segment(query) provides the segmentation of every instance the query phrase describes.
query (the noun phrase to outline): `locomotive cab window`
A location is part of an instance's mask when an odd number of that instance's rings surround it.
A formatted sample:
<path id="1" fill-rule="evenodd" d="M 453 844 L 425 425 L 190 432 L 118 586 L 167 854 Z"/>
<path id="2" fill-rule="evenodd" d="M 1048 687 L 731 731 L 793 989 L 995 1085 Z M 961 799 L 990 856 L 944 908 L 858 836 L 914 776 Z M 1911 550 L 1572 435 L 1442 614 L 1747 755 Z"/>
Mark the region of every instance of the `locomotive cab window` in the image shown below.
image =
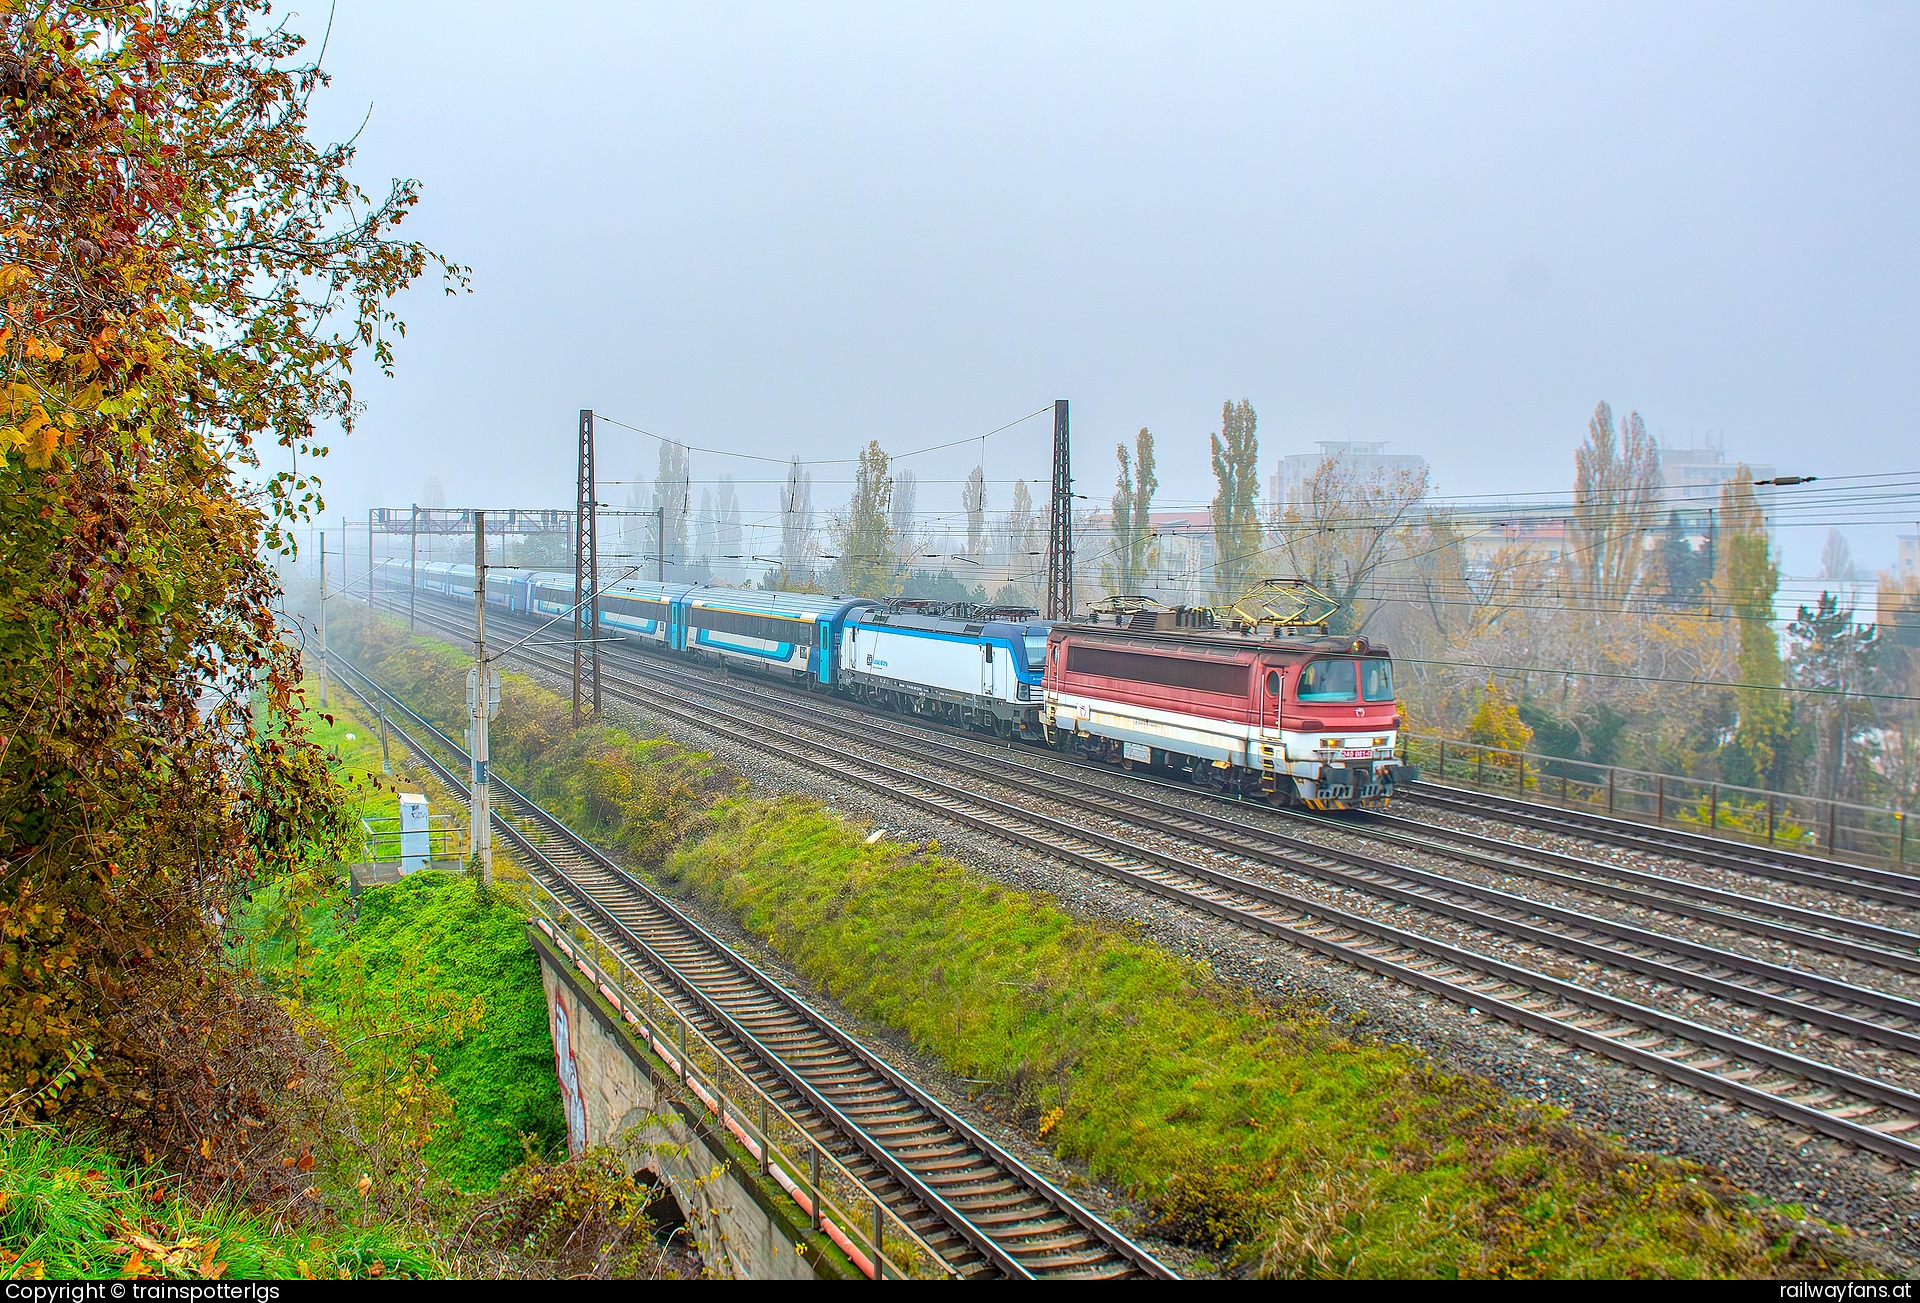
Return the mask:
<path id="1" fill-rule="evenodd" d="M 1269 670 L 1266 676 L 1266 689 L 1269 696 L 1278 697 L 1281 690 L 1281 676 L 1278 670 Z"/>
<path id="2" fill-rule="evenodd" d="M 1370 659 L 1359 662 L 1362 694 L 1367 702 L 1388 702 L 1394 700 L 1391 662 L 1383 659 Z"/>
<path id="3" fill-rule="evenodd" d="M 1301 670 L 1298 682 L 1297 699 L 1302 702 L 1353 702 L 1357 696 L 1355 662 L 1347 659 L 1323 659 L 1308 662 Z"/>
<path id="4" fill-rule="evenodd" d="M 1043 667 L 1047 653 L 1048 635 L 1045 630 L 1035 632 L 1030 630 L 1024 634 L 1025 650 L 1029 669 L 1037 670 Z"/>

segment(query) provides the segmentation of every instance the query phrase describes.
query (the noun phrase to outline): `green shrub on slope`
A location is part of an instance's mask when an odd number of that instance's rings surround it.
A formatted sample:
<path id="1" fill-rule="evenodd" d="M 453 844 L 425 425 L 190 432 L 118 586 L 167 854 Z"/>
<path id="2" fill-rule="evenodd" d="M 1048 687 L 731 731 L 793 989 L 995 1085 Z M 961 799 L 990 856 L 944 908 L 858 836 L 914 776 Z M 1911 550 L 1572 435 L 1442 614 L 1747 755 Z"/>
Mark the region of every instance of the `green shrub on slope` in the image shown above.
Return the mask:
<path id="1" fill-rule="evenodd" d="M 472 880 L 445 874 L 419 873 L 361 896 L 359 920 L 319 949 L 308 986 L 308 1002 L 322 1021 L 334 1028 L 380 1110 L 379 1090 L 399 1073 L 427 1077 L 448 1097 L 445 1120 L 424 1119 L 433 1131 L 423 1155 L 437 1174 L 463 1190 L 489 1188 L 524 1157 L 520 1134 L 531 1134 L 542 1151 L 550 1150 L 565 1135 L 538 961 L 524 934 L 526 906 L 502 895 L 489 905 L 478 901 Z M 420 1053 L 430 1058 L 430 1069 L 413 1061 Z"/>

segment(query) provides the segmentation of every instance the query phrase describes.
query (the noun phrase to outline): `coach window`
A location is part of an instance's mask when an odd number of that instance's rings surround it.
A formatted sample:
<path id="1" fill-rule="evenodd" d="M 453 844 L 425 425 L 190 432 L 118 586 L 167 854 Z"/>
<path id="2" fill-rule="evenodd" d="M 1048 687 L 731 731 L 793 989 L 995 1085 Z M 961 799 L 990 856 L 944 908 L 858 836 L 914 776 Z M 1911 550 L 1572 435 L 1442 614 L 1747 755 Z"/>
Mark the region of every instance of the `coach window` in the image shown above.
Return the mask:
<path id="1" fill-rule="evenodd" d="M 1369 702 L 1386 702 L 1394 700 L 1391 663 L 1381 659 L 1361 660 L 1361 685 L 1363 698 Z"/>
<path id="2" fill-rule="evenodd" d="M 1352 702 L 1357 697 L 1355 665 L 1352 660 L 1344 659 L 1332 660 L 1311 660 L 1302 669 L 1298 680 L 1297 699 L 1302 702 Z"/>

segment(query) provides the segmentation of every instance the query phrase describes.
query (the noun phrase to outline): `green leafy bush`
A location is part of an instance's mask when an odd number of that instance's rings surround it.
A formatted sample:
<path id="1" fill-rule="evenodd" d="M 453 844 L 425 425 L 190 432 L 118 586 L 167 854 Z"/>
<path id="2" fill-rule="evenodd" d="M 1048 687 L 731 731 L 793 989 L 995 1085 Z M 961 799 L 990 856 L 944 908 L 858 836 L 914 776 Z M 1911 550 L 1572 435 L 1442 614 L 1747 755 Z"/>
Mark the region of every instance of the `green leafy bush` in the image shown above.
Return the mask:
<path id="1" fill-rule="evenodd" d="M 359 918 L 351 927 L 329 936 L 316 953 L 306 999 L 319 1021 L 336 1035 L 356 1069 L 363 1112 L 390 1120 L 399 1131 L 420 1126 L 426 1138 L 417 1147 L 434 1173 L 461 1189 L 489 1188 L 522 1159 L 522 1134 L 533 1137 L 540 1152 L 548 1151 L 565 1135 L 538 959 L 525 937 L 526 904 L 505 893 L 483 904 L 469 878 L 423 872 L 361 896 Z M 411 1073 L 418 1092 L 444 1092 L 443 1101 L 418 1101 L 419 1118 L 406 1113 L 414 1098 L 391 1087 Z"/>

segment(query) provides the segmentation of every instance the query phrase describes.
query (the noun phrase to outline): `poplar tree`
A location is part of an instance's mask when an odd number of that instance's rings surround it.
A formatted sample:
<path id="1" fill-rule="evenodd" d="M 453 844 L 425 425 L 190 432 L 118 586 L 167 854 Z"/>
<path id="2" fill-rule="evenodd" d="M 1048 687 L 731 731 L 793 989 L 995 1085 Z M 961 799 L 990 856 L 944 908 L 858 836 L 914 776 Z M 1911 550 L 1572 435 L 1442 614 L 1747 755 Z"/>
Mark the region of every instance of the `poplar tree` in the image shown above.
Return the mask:
<path id="1" fill-rule="evenodd" d="M 914 561 L 920 549 L 920 540 L 916 532 L 917 495 L 917 475 L 911 469 L 900 472 L 893 477 L 890 510 L 892 543 L 900 573 L 904 576 L 912 570 Z"/>
<path id="2" fill-rule="evenodd" d="M 1657 519 L 1661 484 L 1658 451 L 1638 412 L 1630 412 L 1616 432 L 1612 410 L 1605 400 L 1598 403 L 1589 424 L 1587 441 L 1576 451 L 1576 476 L 1570 562 L 1592 617 L 1623 611 L 1638 588 L 1647 555 L 1645 542 Z"/>
<path id="3" fill-rule="evenodd" d="M 967 532 L 967 556 L 977 562 L 983 560 L 986 547 L 984 468 L 978 464 L 970 472 L 963 491 L 962 502 L 966 518 Z"/>
<path id="4" fill-rule="evenodd" d="M 890 461 L 876 439 L 860 455 L 853 495 L 845 512 L 834 522 L 839 590 L 849 595 L 878 599 L 893 598 L 899 591 L 891 515 L 893 483 L 889 475 Z"/>
<path id="5" fill-rule="evenodd" d="M 1043 586 L 1044 567 L 1038 554 L 1042 526 L 1037 518 L 1031 493 L 1023 479 L 1016 482 L 1011 498 L 1011 506 L 1003 519 L 1002 538 L 1007 579 L 994 596 L 995 603 L 1009 605 L 1033 605 L 1037 588 Z"/>
<path id="6" fill-rule="evenodd" d="M 1717 587 L 1725 595 L 1738 629 L 1738 687 L 1735 691 L 1738 715 L 1733 740 L 1721 749 L 1721 769 L 1727 780 L 1744 785 L 1778 784 L 1784 776 L 1785 749 L 1792 732 L 1791 703 L 1783 691 L 1784 669 L 1773 624 L 1779 569 L 1772 554 L 1766 520 L 1756 497 L 1750 469 L 1743 466 L 1723 485 L 1719 511 L 1724 542 Z"/>
<path id="7" fill-rule="evenodd" d="M 781 494 L 781 565 L 780 586 L 789 588 L 812 583 L 815 548 L 811 474 L 796 457 L 790 463 Z"/>
<path id="8" fill-rule="evenodd" d="M 657 518 L 661 559 L 668 577 L 681 577 L 687 553 L 690 506 L 690 461 L 688 449 L 677 441 L 663 441 L 659 447 L 653 502 L 654 509 L 661 514 Z"/>
<path id="9" fill-rule="evenodd" d="M 692 538 L 688 569 L 692 578 L 704 581 L 712 576 L 712 561 L 718 525 L 711 487 L 703 487 L 697 514 L 693 518 Z"/>
<path id="10" fill-rule="evenodd" d="M 731 579 L 738 577 L 744 558 L 744 536 L 740 503 L 732 476 L 723 474 L 720 478 L 716 490 L 715 519 L 716 523 L 714 568 L 717 574 Z"/>
<path id="11" fill-rule="evenodd" d="M 622 551 L 628 554 L 630 564 L 639 564 L 651 541 L 651 529 L 643 514 L 649 500 L 648 483 L 642 471 L 636 474 L 628 487 L 620 529 Z M 639 572 L 647 578 L 653 578 L 654 570 L 652 564 L 644 564 Z"/>
<path id="12" fill-rule="evenodd" d="M 1217 604 L 1233 603 L 1249 589 L 1260 560 L 1263 539 L 1257 504 L 1258 474 L 1257 416 L 1249 401 L 1224 402 L 1220 431 L 1210 436 L 1212 463 L 1218 489 L 1210 507 L 1215 543 L 1214 591 Z"/>
<path id="13" fill-rule="evenodd" d="M 1131 454 L 1125 444 L 1116 445 L 1118 475 L 1112 503 L 1112 561 L 1102 566 L 1103 582 L 1110 592 L 1132 595 L 1142 592 L 1153 562 L 1151 504 L 1157 487 L 1153 435 L 1145 426 L 1137 434 L 1135 451 Z"/>

